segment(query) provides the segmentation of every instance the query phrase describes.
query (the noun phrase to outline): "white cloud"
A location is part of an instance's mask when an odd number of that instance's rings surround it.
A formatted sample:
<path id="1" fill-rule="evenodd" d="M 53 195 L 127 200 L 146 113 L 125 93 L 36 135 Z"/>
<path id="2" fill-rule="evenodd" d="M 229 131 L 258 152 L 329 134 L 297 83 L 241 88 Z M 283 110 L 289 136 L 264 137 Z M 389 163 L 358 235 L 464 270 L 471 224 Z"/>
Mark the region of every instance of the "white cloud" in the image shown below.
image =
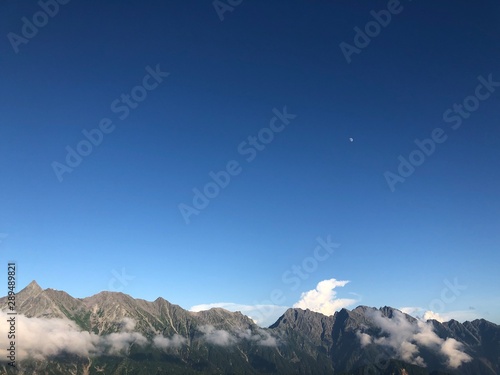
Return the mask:
<path id="1" fill-rule="evenodd" d="M 19 313 L 16 317 L 16 337 L 12 339 L 16 342 L 16 355 L 18 360 L 24 360 L 30 358 L 38 360 L 44 360 L 50 357 L 66 353 L 82 357 L 90 357 L 102 355 L 127 355 L 132 344 L 142 346 L 153 345 L 160 349 L 177 348 L 187 343 L 187 339 L 181 335 L 175 334 L 170 338 L 158 335 L 150 341 L 142 334 L 133 330 L 136 326 L 136 321 L 130 318 L 125 318 L 118 322 L 121 331 L 105 335 L 98 335 L 91 332 L 83 331 L 72 321 L 68 319 L 52 318 L 29 318 Z M 231 332 L 216 328 L 210 325 L 199 326 L 199 330 L 203 333 L 202 340 L 215 345 L 227 346 L 243 340 L 249 340 L 257 345 L 266 346 L 277 346 L 277 339 L 264 329 L 259 328 L 252 330 L 235 330 Z M 0 347 L 9 348 L 8 330 L 9 325 L 4 323 L 0 328 Z M 0 320 L 6 322 L 12 317 L 4 312 L 0 312 Z"/>
<path id="2" fill-rule="evenodd" d="M 392 348 L 400 358 L 406 362 L 422 366 L 426 366 L 423 360 L 418 354 L 418 349 L 416 345 L 411 342 L 414 335 L 416 333 L 417 327 L 412 325 L 401 312 L 396 311 L 392 319 L 382 316 L 381 311 L 375 311 L 370 314 L 375 323 L 387 336 L 385 336 L 374 339 L 374 343 Z"/>
<path id="3" fill-rule="evenodd" d="M 134 344 L 144 346 L 149 342 L 141 333 L 133 332 L 137 322 L 133 319 L 125 316 L 120 323 L 121 331 L 102 336 L 98 336 L 98 343 L 99 353 L 105 353 L 111 355 L 119 355 L 123 353 L 127 353 L 131 344 Z"/>
<path id="4" fill-rule="evenodd" d="M 448 360 L 447 365 L 452 368 L 458 368 L 462 363 L 471 361 L 471 357 L 462 351 L 464 346 L 453 338 L 448 338 L 442 345 L 441 352 L 447 356 L 448 356 Z"/>
<path id="5" fill-rule="evenodd" d="M 17 356 L 19 360 L 30 358 L 41 360 L 48 356 L 53 356 L 64 352 L 70 354 L 81 356 L 87 356 L 97 352 L 97 346 L 99 342 L 99 337 L 92 333 L 80 331 L 74 322 L 64 319 L 28 318 L 23 315 L 19 314 L 15 316 L 16 324 L 16 335 L 15 340 L 16 344 Z M 7 325 L 3 323 L 0 327 L 0 337 L 1 347 L 7 348 L 10 340 L 7 339 Z M 4 312 L 0 312 L 0 320 L 5 323 L 11 317 Z"/>
<path id="6" fill-rule="evenodd" d="M 277 339 L 271 335 L 266 331 L 262 329 L 258 329 L 255 334 L 249 329 L 242 332 L 238 332 L 237 335 L 239 338 L 249 340 L 263 346 L 277 346 Z"/>
<path id="7" fill-rule="evenodd" d="M 227 331 L 218 329 L 211 325 L 205 325 L 197 328 L 204 333 L 203 338 L 206 342 L 216 345 L 223 346 L 227 346 L 236 343 L 237 338 Z"/>
<path id="8" fill-rule="evenodd" d="M 112 355 L 118 355 L 122 353 L 127 353 L 129 348 L 132 343 L 142 346 L 145 346 L 149 341 L 141 334 L 137 332 L 119 332 L 117 333 L 113 333 L 99 337 L 99 346 L 103 347 L 106 353 Z"/>
<path id="9" fill-rule="evenodd" d="M 181 335 L 175 334 L 170 338 L 165 337 L 158 334 L 155 338 L 154 336 L 153 342 L 155 346 L 161 349 L 176 348 L 177 348 L 187 343 L 187 339 Z"/>
<path id="10" fill-rule="evenodd" d="M 267 333 L 267 337 L 258 341 L 258 344 L 263 346 L 276 347 L 278 344 L 276 338 L 268 334 Z"/>
<path id="11" fill-rule="evenodd" d="M 435 345 L 439 345 L 442 343 L 442 339 L 437 336 L 434 331 L 432 326 L 425 322 L 421 321 L 417 321 L 417 325 L 419 329 L 414 336 L 415 341 L 422 345 L 429 347 Z"/>
<path id="12" fill-rule="evenodd" d="M 356 334 L 360 341 L 361 345 L 363 348 L 368 345 L 372 343 L 373 341 L 371 336 L 365 333 L 364 333 L 357 331 Z"/>
<path id="13" fill-rule="evenodd" d="M 446 359 L 446 364 L 451 368 L 458 368 L 462 363 L 469 362 L 472 358 L 463 351 L 463 345 L 452 338 L 442 339 L 435 333 L 431 324 L 422 320 L 418 320 L 413 323 L 406 319 L 405 315 L 399 311 L 395 311 L 393 317 L 390 319 L 382 315 L 379 310 L 369 313 L 377 327 L 379 327 L 385 336 L 374 338 L 365 333 L 357 332 L 357 335 L 363 347 L 371 343 L 373 343 L 391 348 L 395 352 L 398 357 L 407 362 L 422 366 L 426 365 L 423 359 L 419 354 L 419 350 L 418 346 L 424 346 L 435 350 L 443 355 Z"/>
<path id="14" fill-rule="evenodd" d="M 424 321 L 431 320 L 435 320 L 441 323 L 446 321 L 444 317 L 443 317 L 439 314 L 429 310 L 424 313 L 423 317 L 422 317 Z"/>
<path id="15" fill-rule="evenodd" d="M 135 327 L 135 321 L 126 317 L 121 323 L 123 332 L 118 332 L 107 335 L 100 336 L 80 329 L 74 322 L 67 319 L 47 318 L 29 318 L 19 313 L 16 317 L 16 344 L 17 356 L 19 360 L 30 358 L 42 360 L 48 357 L 66 353 L 85 357 L 104 354 L 118 355 L 126 352 L 132 343 L 143 346 L 149 341 L 141 334 L 137 332 L 129 332 L 131 328 Z M 0 346 L 7 348 L 9 340 L 7 338 L 7 325 L 3 323 L 0 327 Z M 11 317 L 4 312 L 0 312 L 0 320 L 6 321 Z"/>
<path id="16" fill-rule="evenodd" d="M 122 319 L 121 326 L 122 330 L 128 332 L 133 331 L 136 325 L 136 324 L 135 320 L 128 317 L 126 317 Z"/>
<path id="17" fill-rule="evenodd" d="M 262 327 L 268 327 L 277 321 L 280 316 L 282 316 L 289 307 L 285 306 L 260 304 L 254 305 L 246 305 L 227 302 L 222 302 L 218 303 L 213 303 L 196 305 L 190 308 L 190 311 L 195 312 L 208 310 L 212 308 L 222 308 L 234 312 L 239 311 L 253 320 L 258 325 Z"/>
<path id="18" fill-rule="evenodd" d="M 236 330 L 232 332 L 226 330 L 218 329 L 211 325 L 198 326 L 198 329 L 203 333 L 202 340 L 215 345 L 224 346 L 232 345 L 242 340 L 246 340 L 251 341 L 258 345 L 265 346 L 277 346 L 278 343 L 276 338 L 271 335 L 266 331 L 262 329 L 257 329 L 254 333 L 249 329 L 240 331 Z"/>
<path id="19" fill-rule="evenodd" d="M 358 302 L 358 300 L 352 299 L 337 299 L 336 297 L 337 293 L 334 288 L 345 286 L 349 281 L 341 281 L 334 279 L 325 280 L 318 283 L 315 289 L 302 293 L 299 301 L 292 306 L 295 308 L 308 309 L 312 311 L 318 312 L 328 316 L 333 315 L 334 313 L 342 308 L 348 307 Z"/>

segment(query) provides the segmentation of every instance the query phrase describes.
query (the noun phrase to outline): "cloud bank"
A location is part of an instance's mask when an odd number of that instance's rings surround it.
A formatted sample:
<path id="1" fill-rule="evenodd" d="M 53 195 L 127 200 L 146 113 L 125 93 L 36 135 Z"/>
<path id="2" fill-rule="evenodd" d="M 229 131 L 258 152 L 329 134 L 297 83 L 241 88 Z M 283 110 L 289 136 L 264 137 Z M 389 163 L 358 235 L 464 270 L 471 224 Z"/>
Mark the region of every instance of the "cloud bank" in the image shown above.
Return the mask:
<path id="1" fill-rule="evenodd" d="M 31 318 L 18 314 L 16 318 L 16 354 L 17 360 L 33 359 L 42 360 L 62 354 L 70 354 L 82 357 L 93 357 L 103 355 L 112 355 L 116 356 L 128 355 L 131 345 L 137 345 L 141 347 L 153 346 L 161 350 L 167 350 L 180 347 L 188 343 L 188 339 L 175 333 L 171 338 L 158 335 L 149 340 L 142 334 L 135 331 L 136 321 L 130 318 L 124 318 L 118 323 L 121 331 L 101 336 L 94 333 L 83 331 L 71 320 L 55 318 Z M 222 346 L 228 346 L 246 340 L 260 346 L 277 346 L 277 339 L 263 329 L 259 329 L 252 331 L 250 329 L 229 331 L 218 329 L 211 325 L 197 327 L 201 334 L 200 341 L 207 343 Z M 0 328 L 0 346 L 8 349 L 7 341 L 7 324 L 2 324 Z M 5 322 L 10 316 L 4 312 L 0 312 L 0 319 Z M 6 357 L 0 361 L 7 361 Z"/>
<path id="2" fill-rule="evenodd" d="M 187 343 L 187 339 L 181 335 L 175 334 L 170 338 L 164 337 L 159 335 L 155 337 L 154 336 L 153 342 L 156 347 L 160 349 L 178 348 Z"/>
<path id="3" fill-rule="evenodd" d="M 394 311 L 394 316 L 390 319 L 382 315 L 380 311 L 375 311 L 370 315 L 375 324 L 385 336 L 376 338 L 364 332 L 357 332 L 358 339 L 363 347 L 372 344 L 380 345 L 392 349 L 401 360 L 421 366 L 426 367 L 425 361 L 419 354 L 419 345 L 424 346 L 441 353 L 445 360 L 448 367 L 455 369 L 461 365 L 472 360 L 470 356 L 463 351 L 463 345 L 452 338 L 442 339 L 435 333 L 430 323 L 419 320 L 413 323 L 406 319 L 405 315 L 398 311 Z"/>
<path id="4" fill-rule="evenodd" d="M 124 318 L 120 323 L 120 331 L 106 335 L 101 335 L 81 330 L 74 322 L 67 319 L 47 318 L 31 318 L 18 314 L 16 318 L 16 354 L 18 361 L 30 358 L 41 360 L 62 354 L 70 354 L 84 357 L 104 355 L 126 355 L 133 344 L 143 347 L 152 344 L 149 340 L 139 332 L 133 332 L 136 322 L 129 318 Z M 183 345 L 187 340 L 181 336 L 175 335 L 171 338 L 166 338 L 162 336 L 155 337 L 152 342 L 156 346 L 161 349 Z M 0 345 L 5 348 L 10 347 L 6 344 L 11 340 L 7 340 L 7 325 L 3 323 L 0 327 Z M 0 312 L 0 320 L 5 321 L 10 317 L 4 312 Z M 7 361 L 4 356 L 1 361 Z"/>
<path id="5" fill-rule="evenodd" d="M 332 279 L 322 281 L 318 283 L 315 289 L 302 293 L 299 301 L 292 306 L 295 308 L 308 309 L 329 316 L 333 315 L 337 311 L 343 308 L 348 308 L 359 301 L 355 299 L 337 299 L 336 297 L 337 293 L 334 288 L 343 287 L 350 281 L 343 281 L 332 278 Z"/>
<path id="6" fill-rule="evenodd" d="M 264 330 L 259 328 L 256 332 L 252 332 L 250 329 L 230 332 L 225 330 L 217 329 L 211 325 L 205 325 L 197 328 L 203 333 L 202 339 L 208 343 L 221 346 L 226 346 L 233 345 L 243 340 L 247 340 L 253 342 L 258 345 L 265 346 L 277 346 L 277 339 Z"/>

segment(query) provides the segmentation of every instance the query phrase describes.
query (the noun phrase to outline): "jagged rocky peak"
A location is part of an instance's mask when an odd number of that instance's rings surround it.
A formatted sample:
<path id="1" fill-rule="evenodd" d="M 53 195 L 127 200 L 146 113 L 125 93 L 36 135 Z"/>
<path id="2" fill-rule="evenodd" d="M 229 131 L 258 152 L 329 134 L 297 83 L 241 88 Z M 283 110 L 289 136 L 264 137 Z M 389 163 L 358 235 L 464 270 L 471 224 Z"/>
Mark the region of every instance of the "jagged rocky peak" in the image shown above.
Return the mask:
<path id="1" fill-rule="evenodd" d="M 157 298 L 152 302 L 157 303 L 163 303 L 168 302 L 168 301 L 164 299 L 164 298 L 160 296 L 160 297 Z"/>
<path id="2" fill-rule="evenodd" d="M 18 293 L 24 292 L 22 293 L 37 294 L 43 291 L 43 290 L 35 280 L 33 280 L 24 288 Z"/>
<path id="3" fill-rule="evenodd" d="M 363 305 L 359 305 L 359 306 L 352 310 L 352 312 L 360 313 L 361 314 L 365 314 L 370 311 L 374 311 L 376 310 L 375 308 Z"/>
<path id="4" fill-rule="evenodd" d="M 308 309 L 304 310 L 299 308 L 288 308 L 285 312 L 274 324 L 268 328 L 288 327 L 292 328 L 305 329 L 310 328 L 317 325 L 321 327 L 325 324 L 333 324 L 336 314 L 331 316 L 327 316 L 320 313 L 314 312 Z"/>
<path id="5" fill-rule="evenodd" d="M 400 311 L 398 310 L 388 306 L 384 306 L 379 309 L 381 311 L 382 315 L 388 318 L 392 318 L 394 316 L 395 312 L 396 311 Z"/>

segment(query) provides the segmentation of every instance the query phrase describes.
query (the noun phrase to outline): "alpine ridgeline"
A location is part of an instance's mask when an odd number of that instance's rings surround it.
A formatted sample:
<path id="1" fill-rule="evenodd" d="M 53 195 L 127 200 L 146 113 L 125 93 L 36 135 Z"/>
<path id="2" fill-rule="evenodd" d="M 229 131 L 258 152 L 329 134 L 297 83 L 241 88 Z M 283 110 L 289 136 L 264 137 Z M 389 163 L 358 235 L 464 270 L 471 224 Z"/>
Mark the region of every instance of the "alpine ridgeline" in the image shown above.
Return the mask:
<path id="1" fill-rule="evenodd" d="M 482 319 L 461 323 L 453 320 L 443 323 L 433 320 L 421 321 L 390 307 L 376 308 L 360 306 L 351 311 L 343 309 L 329 316 L 307 310 L 289 309 L 269 328 L 261 328 L 245 315 L 217 308 L 199 312 L 190 312 L 161 298 L 151 302 L 133 298 L 120 292 L 103 292 L 87 298 L 74 298 L 65 292 L 51 289 L 43 289 L 34 281 L 16 295 L 16 339 L 8 341 L 8 297 L 0 298 L 3 324 L 0 329 L 0 340 L 5 353 L 0 358 L 0 374 L 106 374 L 139 374 L 143 375 L 162 374 L 351 374 L 361 375 L 376 374 L 433 374 L 500 375 L 500 326 Z M 5 350 L 11 345 L 10 341 L 14 341 L 15 367 L 10 366 Z"/>

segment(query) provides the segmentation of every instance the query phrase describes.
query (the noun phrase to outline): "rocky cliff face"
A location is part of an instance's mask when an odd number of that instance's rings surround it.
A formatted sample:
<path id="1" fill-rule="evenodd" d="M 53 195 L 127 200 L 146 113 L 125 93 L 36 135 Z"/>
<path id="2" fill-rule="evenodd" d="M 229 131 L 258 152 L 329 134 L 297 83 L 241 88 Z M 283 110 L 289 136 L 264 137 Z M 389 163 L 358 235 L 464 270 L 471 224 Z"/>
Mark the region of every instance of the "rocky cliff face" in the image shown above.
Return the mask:
<path id="1" fill-rule="evenodd" d="M 484 320 L 462 323 L 451 321 L 442 324 L 436 321 L 421 322 L 391 307 L 375 308 L 360 306 L 351 311 L 343 309 L 332 316 L 327 316 L 307 310 L 289 309 L 268 329 L 259 328 L 248 316 L 218 308 L 200 312 L 190 312 L 161 298 L 151 302 L 133 298 L 122 293 L 103 292 L 87 298 L 77 299 L 62 291 L 43 289 L 33 281 L 17 295 L 18 324 L 20 333 L 17 370 L 9 369 L 5 362 L 0 362 L 0 373 L 37 374 L 119 374 L 127 372 L 141 374 L 199 374 L 203 373 L 224 374 L 479 374 L 500 374 L 500 326 Z M 5 296 L 0 301 L 2 312 L 8 307 Z"/>

